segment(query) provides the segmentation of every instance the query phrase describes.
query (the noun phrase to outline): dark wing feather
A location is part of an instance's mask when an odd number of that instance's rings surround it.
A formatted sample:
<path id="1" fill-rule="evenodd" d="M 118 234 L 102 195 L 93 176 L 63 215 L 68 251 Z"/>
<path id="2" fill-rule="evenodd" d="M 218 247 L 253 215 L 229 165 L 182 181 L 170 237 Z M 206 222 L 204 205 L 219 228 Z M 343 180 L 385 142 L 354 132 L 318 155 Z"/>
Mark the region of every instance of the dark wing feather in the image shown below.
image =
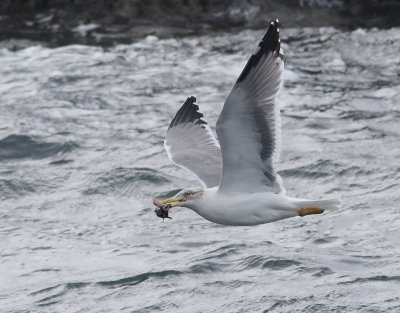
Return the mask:
<path id="1" fill-rule="evenodd" d="M 278 20 L 271 23 L 270 27 L 245 67 L 227 98 L 217 123 L 217 133 L 221 146 L 223 157 L 223 169 L 220 187 L 220 191 L 251 191 L 255 192 L 268 190 L 274 192 L 280 192 L 284 189 L 280 186 L 280 179 L 274 168 L 274 162 L 279 156 L 280 122 L 279 110 L 277 106 L 276 97 L 282 83 L 283 57 L 280 47 Z"/>
<path id="2" fill-rule="evenodd" d="M 170 123 L 164 143 L 164 145 L 170 159 L 176 164 L 187 170 L 196 176 L 202 183 L 206 187 L 213 187 L 218 186 L 220 180 L 222 168 L 222 159 L 220 146 L 204 118 L 202 113 L 199 112 L 199 108 L 196 103 L 196 98 L 192 96 L 188 98 L 176 114 Z"/>

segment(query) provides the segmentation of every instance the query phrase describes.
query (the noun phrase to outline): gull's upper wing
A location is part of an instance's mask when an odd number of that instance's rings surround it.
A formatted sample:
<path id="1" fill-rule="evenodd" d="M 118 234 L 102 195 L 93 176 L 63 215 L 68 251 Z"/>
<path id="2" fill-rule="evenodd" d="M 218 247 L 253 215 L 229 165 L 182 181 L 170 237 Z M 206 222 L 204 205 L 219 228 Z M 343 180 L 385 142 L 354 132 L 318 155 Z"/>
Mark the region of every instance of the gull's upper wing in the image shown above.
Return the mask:
<path id="1" fill-rule="evenodd" d="M 283 61 L 283 53 L 280 48 L 278 21 L 272 22 L 267 32 L 248 62 L 226 100 L 222 111 L 217 122 L 217 134 L 221 146 L 223 158 L 223 167 L 220 191 L 230 192 L 253 191 L 253 192 L 266 191 L 279 192 L 283 191 L 280 182 L 280 176 L 275 172 L 273 162 L 279 158 L 280 121 L 279 109 L 277 106 L 276 97 L 282 83 Z"/>
<path id="2" fill-rule="evenodd" d="M 218 186 L 220 180 L 222 168 L 222 159 L 220 147 L 210 128 L 203 118 L 203 114 L 198 111 L 199 107 L 195 104 L 196 98 L 192 96 L 188 98 L 176 114 L 170 123 L 164 143 L 164 145 L 170 159 L 176 164 L 187 170 L 193 174 L 208 188 Z"/>

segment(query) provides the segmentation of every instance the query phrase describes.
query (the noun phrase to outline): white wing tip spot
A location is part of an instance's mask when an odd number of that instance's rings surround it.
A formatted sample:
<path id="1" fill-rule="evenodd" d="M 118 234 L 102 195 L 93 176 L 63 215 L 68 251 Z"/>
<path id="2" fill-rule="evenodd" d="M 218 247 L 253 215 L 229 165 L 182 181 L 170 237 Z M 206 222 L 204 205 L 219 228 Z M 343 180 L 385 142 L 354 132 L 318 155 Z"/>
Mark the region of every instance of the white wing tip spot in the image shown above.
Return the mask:
<path id="1" fill-rule="evenodd" d="M 279 23 L 279 19 L 275 19 L 275 21 L 273 21 L 270 23 L 274 25 L 275 23 Z"/>
<path id="2" fill-rule="evenodd" d="M 253 55 L 255 55 L 260 51 L 261 47 L 260 46 L 256 46 L 258 47 L 254 50 Z"/>

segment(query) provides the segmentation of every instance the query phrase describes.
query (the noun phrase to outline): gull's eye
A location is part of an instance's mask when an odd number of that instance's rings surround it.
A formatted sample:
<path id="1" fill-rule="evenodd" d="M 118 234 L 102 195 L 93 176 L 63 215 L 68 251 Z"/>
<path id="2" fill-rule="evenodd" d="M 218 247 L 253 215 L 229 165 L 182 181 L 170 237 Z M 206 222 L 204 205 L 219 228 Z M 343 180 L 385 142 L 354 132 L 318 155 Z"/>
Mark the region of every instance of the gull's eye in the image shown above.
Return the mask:
<path id="1" fill-rule="evenodd" d="M 191 196 L 191 192 L 185 192 L 184 195 L 186 197 L 190 197 Z"/>

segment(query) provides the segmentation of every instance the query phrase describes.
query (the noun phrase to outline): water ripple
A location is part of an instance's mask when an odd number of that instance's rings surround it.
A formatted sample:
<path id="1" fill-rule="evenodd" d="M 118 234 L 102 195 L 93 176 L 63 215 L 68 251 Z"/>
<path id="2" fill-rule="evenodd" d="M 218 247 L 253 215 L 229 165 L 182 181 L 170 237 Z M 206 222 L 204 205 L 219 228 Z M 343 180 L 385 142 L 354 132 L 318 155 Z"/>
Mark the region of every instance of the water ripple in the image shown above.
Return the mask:
<path id="1" fill-rule="evenodd" d="M 25 135 L 10 135 L 0 140 L 0 160 L 27 158 L 38 159 L 47 158 L 59 154 L 65 154 L 70 152 L 74 149 L 78 147 L 77 143 L 69 142 L 60 143 L 56 142 L 41 142 L 36 140 L 29 136 Z"/>
<path id="2" fill-rule="evenodd" d="M 122 196 L 128 196 L 134 193 L 134 191 L 138 189 L 138 187 L 146 185 L 153 186 L 152 192 L 156 191 L 158 186 L 166 184 L 170 182 L 166 175 L 149 168 L 125 168 L 119 167 L 106 173 L 95 175 L 95 179 L 88 183 L 89 187 L 82 192 L 89 195 L 94 194 L 118 194 Z"/>
<path id="3" fill-rule="evenodd" d="M 357 278 L 353 280 L 349 281 L 341 282 L 338 284 L 348 284 L 365 283 L 372 282 L 381 281 L 385 282 L 390 281 L 400 282 L 400 276 L 393 276 L 381 275 L 377 275 L 379 276 L 375 276 L 363 278 Z"/>
<path id="4" fill-rule="evenodd" d="M 293 266 L 299 266 L 301 263 L 297 261 L 286 259 L 273 258 L 257 255 L 253 256 L 250 256 L 240 260 L 240 261 L 236 267 L 237 270 L 247 270 L 257 268 L 265 269 L 278 270 L 284 269 Z"/>
<path id="5" fill-rule="evenodd" d="M 129 277 L 122 278 L 117 280 L 104 281 L 100 281 L 96 283 L 99 285 L 109 287 L 119 287 L 129 285 L 136 285 L 150 278 L 163 278 L 171 276 L 178 276 L 182 274 L 183 273 L 178 271 L 172 270 L 164 270 L 166 271 L 154 272 L 149 272 Z"/>

